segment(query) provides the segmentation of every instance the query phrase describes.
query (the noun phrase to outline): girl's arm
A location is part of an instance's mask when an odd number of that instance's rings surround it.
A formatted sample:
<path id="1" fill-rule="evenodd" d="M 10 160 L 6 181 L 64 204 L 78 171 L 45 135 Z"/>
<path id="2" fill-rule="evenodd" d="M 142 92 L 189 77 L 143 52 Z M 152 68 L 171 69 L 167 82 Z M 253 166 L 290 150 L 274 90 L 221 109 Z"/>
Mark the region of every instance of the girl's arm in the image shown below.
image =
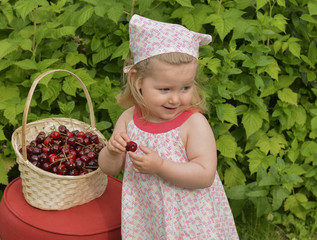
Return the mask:
<path id="1" fill-rule="evenodd" d="M 98 162 L 101 169 L 105 174 L 114 176 L 120 173 L 124 166 L 126 151 L 125 147 L 127 142 L 130 140 L 126 132 L 127 123 L 132 119 L 133 109 L 131 108 L 122 113 L 122 114 L 119 118 L 116 124 L 112 135 L 109 140 L 107 144 L 99 153 Z"/>
<path id="2" fill-rule="evenodd" d="M 217 153 L 215 139 L 211 128 L 206 118 L 201 113 L 195 113 L 181 126 L 181 137 L 185 146 L 189 162 L 185 163 L 178 163 L 167 159 L 163 159 L 155 152 L 150 149 L 140 145 L 140 148 L 146 155 L 139 155 L 129 152 L 130 155 L 134 164 L 134 169 L 136 172 L 147 173 L 154 173 L 166 180 L 180 187 L 193 189 L 196 188 L 205 188 L 211 186 L 215 176 L 217 165 Z"/>

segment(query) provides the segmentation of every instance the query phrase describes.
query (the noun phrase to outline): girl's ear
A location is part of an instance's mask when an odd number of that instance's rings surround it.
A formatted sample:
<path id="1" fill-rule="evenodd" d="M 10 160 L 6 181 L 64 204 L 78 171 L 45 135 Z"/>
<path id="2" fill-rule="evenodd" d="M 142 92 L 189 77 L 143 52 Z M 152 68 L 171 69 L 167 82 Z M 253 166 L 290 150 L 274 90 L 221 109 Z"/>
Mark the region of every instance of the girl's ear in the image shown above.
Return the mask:
<path id="1" fill-rule="evenodd" d="M 130 78 L 132 83 L 135 83 L 135 87 L 138 89 L 142 88 L 141 87 L 141 82 L 138 78 L 138 74 L 136 69 L 131 69 L 128 74 L 129 74 L 129 78 Z"/>
<path id="2" fill-rule="evenodd" d="M 137 75 L 137 70 L 135 69 L 131 69 L 128 73 L 129 78 L 134 81 Z"/>

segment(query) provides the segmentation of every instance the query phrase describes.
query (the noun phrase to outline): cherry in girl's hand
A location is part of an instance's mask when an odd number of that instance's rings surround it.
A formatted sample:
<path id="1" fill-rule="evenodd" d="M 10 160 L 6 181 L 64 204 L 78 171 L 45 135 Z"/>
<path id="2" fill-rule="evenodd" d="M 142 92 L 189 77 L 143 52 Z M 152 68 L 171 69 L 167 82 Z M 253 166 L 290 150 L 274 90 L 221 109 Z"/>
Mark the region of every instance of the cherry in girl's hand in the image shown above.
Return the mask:
<path id="1" fill-rule="evenodd" d="M 131 141 L 129 141 L 126 146 L 126 150 L 128 151 L 135 152 L 136 151 L 138 146 L 137 145 L 135 142 Z"/>

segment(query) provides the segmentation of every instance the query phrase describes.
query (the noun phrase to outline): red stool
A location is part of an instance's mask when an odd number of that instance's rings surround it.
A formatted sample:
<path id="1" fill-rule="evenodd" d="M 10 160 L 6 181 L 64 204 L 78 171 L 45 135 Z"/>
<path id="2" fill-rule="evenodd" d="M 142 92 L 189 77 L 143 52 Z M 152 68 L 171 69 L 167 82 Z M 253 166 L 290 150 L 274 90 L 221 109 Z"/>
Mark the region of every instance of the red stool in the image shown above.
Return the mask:
<path id="1" fill-rule="evenodd" d="M 122 182 L 114 177 L 108 176 L 108 185 L 106 190 L 102 196 L 88 203 L 65 210 L 53 211 L 40 210 L 29 205 L 25 200 L 22 191 L 22 185 L 20 177 L 9 183 L 5 190 L 0 206 L 0 239 L 5 240 L 99 240 L 117 240 L 121 239 L 121 198 Z"/>

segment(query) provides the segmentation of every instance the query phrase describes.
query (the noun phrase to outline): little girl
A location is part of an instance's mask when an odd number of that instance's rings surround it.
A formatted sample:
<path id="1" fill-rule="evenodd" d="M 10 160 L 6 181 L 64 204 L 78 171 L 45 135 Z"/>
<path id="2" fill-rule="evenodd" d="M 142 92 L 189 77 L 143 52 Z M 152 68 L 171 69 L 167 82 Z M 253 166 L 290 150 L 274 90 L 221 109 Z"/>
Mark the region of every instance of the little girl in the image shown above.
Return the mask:
<path id="1" fill-rule="evenodd" d="M 99 153 L 99 165 L 104 172 L 109 175 L 116 175 L 124 168 L 122 200 L 122 239 L 139 240 L 191 239 L 200 240 L 234 240 L 238 237 L 230 207 L 221 182 L 216 170 L 217 164 L 217 152 L 213 132 L 207 120 L 201 113 L 204 109 L 203 96 L 199 93 L 195 80 L 197 70 L 199 46 L 208 44 L 212 39 L 210 35 L 193 32 L 180 25 L 158 22 L 134 14 L 129 23 L 130 41 L 130 48 L 133 55 L 134 64 L 125 68 L 128 77 L 128 81 L 123 92 L 118 99 L 119 104 L 123 105 L 132 104 L 119 118 L 107 146 Z M 138 148 L 136 152 L 126 151 L 126 147 L 129 140 L 138 143 Z"/>

